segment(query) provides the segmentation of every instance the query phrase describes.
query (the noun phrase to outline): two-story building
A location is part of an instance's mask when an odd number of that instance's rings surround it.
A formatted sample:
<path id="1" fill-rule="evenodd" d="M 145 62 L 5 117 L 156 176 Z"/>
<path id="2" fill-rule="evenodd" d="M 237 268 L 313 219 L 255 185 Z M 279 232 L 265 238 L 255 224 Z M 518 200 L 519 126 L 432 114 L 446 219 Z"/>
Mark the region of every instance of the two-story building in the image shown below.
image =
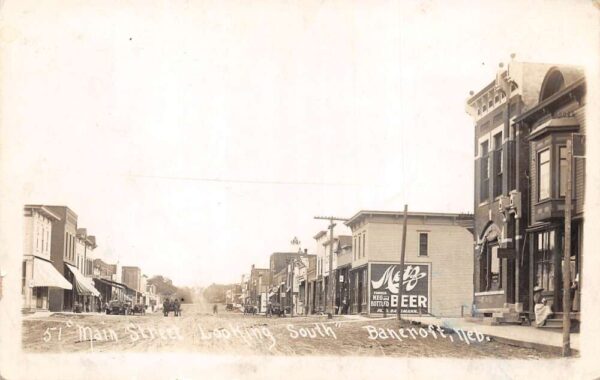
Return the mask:
<path id="1" fill-rule="evenodd" d="M 352 267 L 352 243 L 353 237 L 349 235 L 340 235 L 335 241 L 334 250 L 334 254 L 336 258 L 335 285 L 335 302 L 337 309 L 336 314 L 347 314 L 349 309 L 350 301 L 350 271 Z"/>
<path id="2" fill-rule="evenodd" d="M 121 277 L 118 266 L 117 264 L 111 264 L 104 262 L 102 259 L 98 258 L 93 260 L 93 277 L 94 285 L 100 293 L 100 300 L 103 304 L 113 299 L 120 300 L 125 300 L 125 285 L 118 281 Z"/>
<path id="3" fill-rule="evenodd" d="M 92 276 L 87 276 L 86 272 L 92 271 L 89 267 L 90 261 L 88 257 L 92 257 L 92 253 L 96 246 L 96 240 L 94 236 L 88 235 L 86 228 L 78 228 L 75 243 L 75 250 L 76 254 L 75 261 L 75 267 L 68 267 L 76 280 L 76 285 L 74 289 L 74 300 L 78 303 L 80 310 L 88 312 L 98 310 L 100 292 L 94 287 Z M 77 283 L 86 284 L 78 287 Z"/>
<path id="4" fill-rule="evenodd" d="M 66 289 L 50 288 L 49 295 L 49 307 L 50 311 L 56 311 L 73 310 L 76 302 L 79 295 L 99 295 L 98 291 L 93 285 L 91 281 L 84 276 L 77 268 L 77 222 L 78 218 L 76 213 L 66 206 L 45 206 L 61 219 L 53 222 L 51 242 L 51 258 L 54 266 L 72 285 L 72 289 Z"/>
<path id="5" fill-rule="evenodd" d="M 460 316 L 471 308 L 473 293 L 472 283 L 473 269 L 472 251 L 473 243 L 472 225 L 474 216 L 467 214 L 409 212 L 407 219 L 407 230 L 404 274 L 400 275 L 400 261 L 403 221 L 403 213 L 388 211 L 360 211 L 345 223 L 352 229 L 352 267 L 350 271 L 349 312 L 376 315 L 387 313 L 395 313 L 399 303 L 403 314 L 430 314 L 436 316 Z"/>
<path id="6" fill-rule="evenodd" d="M 585 145 L 586 123 L 585 117 L 586 85 L 583 70 L 570 66 L 553 66 L 547 70 L 539 89 L 539 100 L 536 105 L 515 119 L 515 126 L 528 148 L 515 159 L 526 163 L 529 176 L 527 198 L 527 231 L 525 249 L 529 257 L 529 271 L 526 275 L 530 289 L 537 287 L 542 289 L 542 295 L 555 312 L 563 312 L 563 279 L 565 236 L 565 203 L 567 196 L 571 197 L 571 211 L 570 230 L 571 238 L 569 267 L 571 283 L 571 309 L 573 318 L 579 320 L 580 303 L 579 299 L 582 286 L 583 238 L 585 189 Z M 527 309 L 532 319 L 534 306 L 530 301 Z M 571 181 L 571 192 L 567 191 L 567 181 Z M 533 296 L 530 290 L 529 298 Z"/>
<path id="7" fill-rule="evenodd" d="M 475 120 L 475 197 L 474 201 L 476 242 L 474 252 L 474 316 L 493 318 L 497 322 L 519 322 L 523 313 L 533 317 L 533 289 L 539 285 L 556 309 L 561 298 L 556 291 L 560 281 L 561 223 L 559 219 L 564 215 L 566 140 L 583 141 L 578 137 L 573 138 L 573 134 L 583 134 L 585 127 L 583 113 L 585 101 L 585 88 L 582 70 L 573 67 L 513 61 L 499 69 L 495 79 L 467 100 L 466 110 Z M 575 158 L 573 162 L 575 233 L 574 240 L 579 244 L 575 249 L 574 267 L 580 269 L 581 233 L 580 223 L 583 219 L 584 158 Z"/>
<path id="8" fill-rule="evenodd" d="M 48 208 L 42 205 L 24 205 L 24 234 L 22 284 L 23 305 L 24 311 L 49 310 L 49 289 L 55 289 L 58 294 L 64 290 L 71 290 L 72 286 L 54 266 L 51 257 L 51 243 L 53 222 L 60 222 L 60 216 L 54 213 Z"/>
<path id="9" fill-rule="evenodd" d="M 142 292 L 146 290 L 142 286 L 142 273 L 140 268 L 136 266 L 123 266 L 122 269 L 122 277 L 121 275 L 122 282 L 125 286 L 126 294 L 131 301 L 135 303 L 142 303 Z"/>
<path id="10" fill-rule="evenodd" d="M 250 304 L 256 306 L 259 312 L 265 312 L 268 300 L 268 291 L 270 287 L 270 282 L 271 272 L 269 268 L 256 268 L 254 264 L 251 267 L 249 282 L 248 286 L 249 288 L 249 296 Z"/>

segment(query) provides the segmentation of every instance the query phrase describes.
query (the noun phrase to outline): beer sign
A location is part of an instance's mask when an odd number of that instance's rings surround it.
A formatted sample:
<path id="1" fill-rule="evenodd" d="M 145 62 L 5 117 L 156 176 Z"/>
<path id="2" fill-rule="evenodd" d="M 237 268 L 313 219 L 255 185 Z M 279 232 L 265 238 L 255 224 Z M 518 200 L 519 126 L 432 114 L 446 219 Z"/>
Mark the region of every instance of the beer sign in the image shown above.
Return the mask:
<path id="1" fill-rule="evenodd" d="M 402 292 L 400 304 L 402 313 L 409 314 L 428 313 L 430 309 L 429 289 L 430 285 L 430 264 L 416 264 L 406 263 L 401 283 L 400 278 L 400 264 L 371 264 L 370 299 L 370 313 L 383 313 L 385 308 L 387 313 L 396 313 L 398 305 L 398 297 L 400 286 L 402 286 Z"/>

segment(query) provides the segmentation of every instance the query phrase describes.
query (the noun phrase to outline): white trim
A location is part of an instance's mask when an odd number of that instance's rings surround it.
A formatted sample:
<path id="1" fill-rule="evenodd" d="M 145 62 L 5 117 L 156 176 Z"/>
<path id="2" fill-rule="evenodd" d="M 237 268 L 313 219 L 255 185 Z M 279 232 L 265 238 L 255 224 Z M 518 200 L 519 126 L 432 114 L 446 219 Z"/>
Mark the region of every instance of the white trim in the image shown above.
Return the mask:
<path id="1" fill-rule="evenodd" d="M 490 151 L 496 150 L 496 146 L 492 146 L 494 141 L 494 138 L 497 134 L 502 133 L 502 140 L 503 144 L 506 140 L 505 141 L 504 130 L 504 121 L 502 124 L 490 131 L 489 135 L 490 139 Z"/>
<path id="2" fill-rule="evenodd" d="M 476 296 L 496 295 L 501 295 L 505 294 L 504 290 L 498 290 L 496 291 L 476 292 L 473 294 Z"/>

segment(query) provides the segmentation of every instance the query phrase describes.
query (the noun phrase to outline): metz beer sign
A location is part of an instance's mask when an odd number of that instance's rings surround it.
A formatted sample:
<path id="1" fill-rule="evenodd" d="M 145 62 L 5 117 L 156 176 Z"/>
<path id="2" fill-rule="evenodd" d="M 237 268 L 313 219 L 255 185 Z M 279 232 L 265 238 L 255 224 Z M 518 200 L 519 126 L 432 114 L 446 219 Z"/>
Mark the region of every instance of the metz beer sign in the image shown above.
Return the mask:
<path id="1" fill-rule="evenodd" d="M 396 313 L 398 304 L 398 295 L 400 287 L 402 285 L 401 306 L 401 312 L 407 314 L 418 314 L 419 312 L 425 314 L 430 311 L 430 264 L 418 264 L 406 263 L 402 280 L 400 282 L 400 264 L 377 264 L 373 263 L 371 267 L 370 296 L 370 313 L 383 313 L 385 308 L 387 313 Z"/>

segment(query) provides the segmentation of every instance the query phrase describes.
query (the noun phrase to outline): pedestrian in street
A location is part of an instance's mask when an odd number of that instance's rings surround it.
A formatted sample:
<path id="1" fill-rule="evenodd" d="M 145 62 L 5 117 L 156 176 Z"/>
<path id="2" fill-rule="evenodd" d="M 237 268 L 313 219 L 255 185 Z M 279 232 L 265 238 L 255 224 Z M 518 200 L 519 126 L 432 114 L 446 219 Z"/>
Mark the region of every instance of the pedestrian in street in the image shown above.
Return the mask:
<path id="1" fill-rule="evenodd" d="M 217 315 L 218 313 L 218 308 L 217 304 L 214 304 L 213 307 L 213 315 Z"/>

